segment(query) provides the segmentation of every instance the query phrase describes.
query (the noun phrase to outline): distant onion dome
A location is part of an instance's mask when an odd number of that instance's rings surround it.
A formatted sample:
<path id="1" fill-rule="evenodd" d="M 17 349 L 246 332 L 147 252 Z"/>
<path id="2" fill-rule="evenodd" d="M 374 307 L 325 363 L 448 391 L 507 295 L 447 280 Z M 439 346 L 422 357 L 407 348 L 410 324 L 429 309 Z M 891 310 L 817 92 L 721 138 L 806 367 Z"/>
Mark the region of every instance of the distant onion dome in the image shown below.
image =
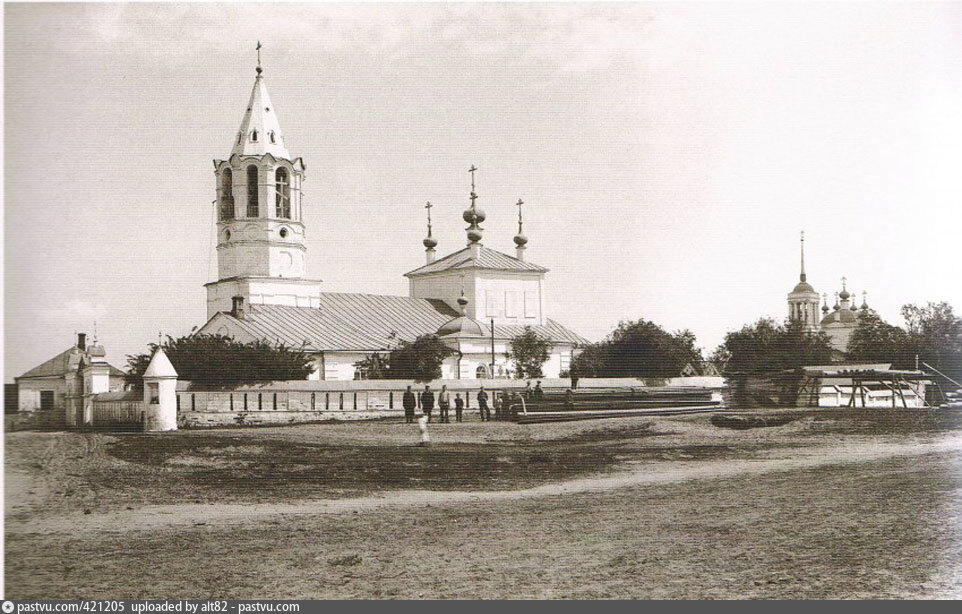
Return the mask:
<path id="1" fill-rule="evenodd" d="M 428 249 L 434 249 L 438 245 L 438 241 L 429 234 L 422 242 L 424 246 Z"/>
<path id="2" fill-rule="evenodd" d="M 516 246 L 520 247 L 524 246 L 528 242 L 528 238 L 524 234 L 520 233 L 513 237 L 513 240 Z"/>
<path id="3" fill-rule="evenodd" d="M 850 310 L 854 312 L 859 310 L 854 300 L 852 303 L 850 307 Z"/>
<path id="4" fill-rule="evenodd" d="M 481 229 L 472 227 L 467 232 L 467 237 L 471 243 L 476 243 L 482 241 L 483 235 Z"/>
<path id="5" fill-rule="evenodd" d="M 462 315 L 465 313 L 465 309 L 468 303 L 468 299 L 464 296 L 463 291 L 457 300 L 457 302 L 460 307 Z"/>

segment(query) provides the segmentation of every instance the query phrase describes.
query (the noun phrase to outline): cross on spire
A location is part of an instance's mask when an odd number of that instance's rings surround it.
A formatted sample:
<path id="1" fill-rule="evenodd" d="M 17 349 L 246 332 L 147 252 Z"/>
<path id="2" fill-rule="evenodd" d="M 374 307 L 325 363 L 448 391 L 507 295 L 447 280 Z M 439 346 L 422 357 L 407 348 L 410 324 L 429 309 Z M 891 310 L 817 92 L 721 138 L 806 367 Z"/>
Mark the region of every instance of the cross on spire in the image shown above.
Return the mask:
<path id="1" fill-rule="evenodd" d="M 846 285 L 847 281 L 847 279 L 844 275 L 841 279 L 843 286 L 843 291 L 847 291 Z"/>
<path id="2" fill-rule="evenodd" d="M 477 197 L 475 190 L 475 173 L 478 169 L 472 164 L 471 168 L 469 170 L 471 177 L 471 192 L 470 196 L 472 209 L 474 208 Z"/>
<path id="3" fill-rule="evenodd" d="M 262 45 L 259 39 L 256 46 L 257 58 L 257 66 L 256 71 L 259 75 L 262 72 L 260 52 Z"/>
<path id="4" fill-rule="evenodd" d="M 431 237 L 432 233 L 431 210 L 433 206 L 431 202 L 427 201 L 425 208 L 427 211 L 427 219 L 428 233 L 428 237 Z"/>
<path id="5" fill-rule="evenodd" d="M 806 280 L 805 264 L 804 253 L 804 248 L 805 234 L 803 229 L 801 232 L 801 260 L 800 277 L 800 281 L 805 282 Z"/>
<path id="6" fill-rule="evenodd" d="M 519 198 L 518 202 L 516 203 L 516 207 L 517 205 L 519 211 L 518 215 L 519 229 L 519 233 L 521 232 L 522 222 L 522 205 L 524 204 L 523 200 Z"/>

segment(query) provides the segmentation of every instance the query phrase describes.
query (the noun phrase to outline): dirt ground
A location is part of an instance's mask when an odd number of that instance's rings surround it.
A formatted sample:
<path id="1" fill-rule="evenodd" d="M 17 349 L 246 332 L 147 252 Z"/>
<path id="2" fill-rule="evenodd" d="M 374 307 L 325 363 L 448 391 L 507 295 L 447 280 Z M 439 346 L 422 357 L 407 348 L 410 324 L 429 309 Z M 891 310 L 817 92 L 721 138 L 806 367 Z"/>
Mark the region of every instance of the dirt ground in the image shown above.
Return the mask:
<path id="1" fill-rule="evenodd" d="M 928 419 L 881 414 L 868 417 L 836 412 L 793 412 L 793 421 L 781 426 L 740 431 L 712 426 L 708 416 L 637 418 L 522 426 L 504 423 L 432 424 L 432 447 L 417 447 L 417 427 L 391 422 L 188 431 L 165 435 L 19 432 L 5 434 L 6 597 L 383 598 L 962 597 L 962 431 Z"/>

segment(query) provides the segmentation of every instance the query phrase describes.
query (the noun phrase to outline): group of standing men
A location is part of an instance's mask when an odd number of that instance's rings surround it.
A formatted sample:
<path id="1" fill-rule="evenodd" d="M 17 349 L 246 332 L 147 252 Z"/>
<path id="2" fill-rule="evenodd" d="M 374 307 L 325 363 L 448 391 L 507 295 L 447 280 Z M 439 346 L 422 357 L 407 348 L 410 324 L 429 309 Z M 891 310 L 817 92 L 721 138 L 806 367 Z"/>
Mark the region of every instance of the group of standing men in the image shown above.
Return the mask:
<path id="1" fill-rule="evenodd" d="M 451 393 L 447 390 L 447 386 L 443 385 L 437 397 L 437 404 L 439 411 L 439 423 L 450 423 L 449 411 L 452 405 Z M 403 396 L 403 406 L 407 423 L 413 423 L 418 403 L 417 396 L 409 384 Z M 420 395 L 420 406 L 429 423 L 435 406 L 435 394 L 427 384 L 424 390 Z M 476 397 L 482 421 L 487 421 L 491 419 L 491 413 L 488 407 L 488 394 L 482 385 Z M 462 417 L 465 406 L 465 400 L 458 391 L 453 400 L 456 422 L 462 422 Z"/>

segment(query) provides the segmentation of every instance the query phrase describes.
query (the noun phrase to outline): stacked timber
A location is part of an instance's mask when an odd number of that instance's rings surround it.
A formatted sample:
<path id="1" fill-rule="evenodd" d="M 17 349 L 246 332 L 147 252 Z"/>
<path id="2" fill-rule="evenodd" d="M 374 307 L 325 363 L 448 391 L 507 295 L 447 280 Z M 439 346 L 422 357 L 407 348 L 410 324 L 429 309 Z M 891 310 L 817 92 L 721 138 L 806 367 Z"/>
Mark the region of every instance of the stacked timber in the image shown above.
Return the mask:
<path id="1" fill-rule="evenodd" d="M 505 398 L 506 417 L 521 423 L 566 421 L 642 415 L 659 415 L 698 412 L 720 408 L 721 402 L 713 399 L 712 390 L 703 388 L 594 388 L 544 393 L 540 398 L 525 398 L 523 404 L 519 396 Z"/>

